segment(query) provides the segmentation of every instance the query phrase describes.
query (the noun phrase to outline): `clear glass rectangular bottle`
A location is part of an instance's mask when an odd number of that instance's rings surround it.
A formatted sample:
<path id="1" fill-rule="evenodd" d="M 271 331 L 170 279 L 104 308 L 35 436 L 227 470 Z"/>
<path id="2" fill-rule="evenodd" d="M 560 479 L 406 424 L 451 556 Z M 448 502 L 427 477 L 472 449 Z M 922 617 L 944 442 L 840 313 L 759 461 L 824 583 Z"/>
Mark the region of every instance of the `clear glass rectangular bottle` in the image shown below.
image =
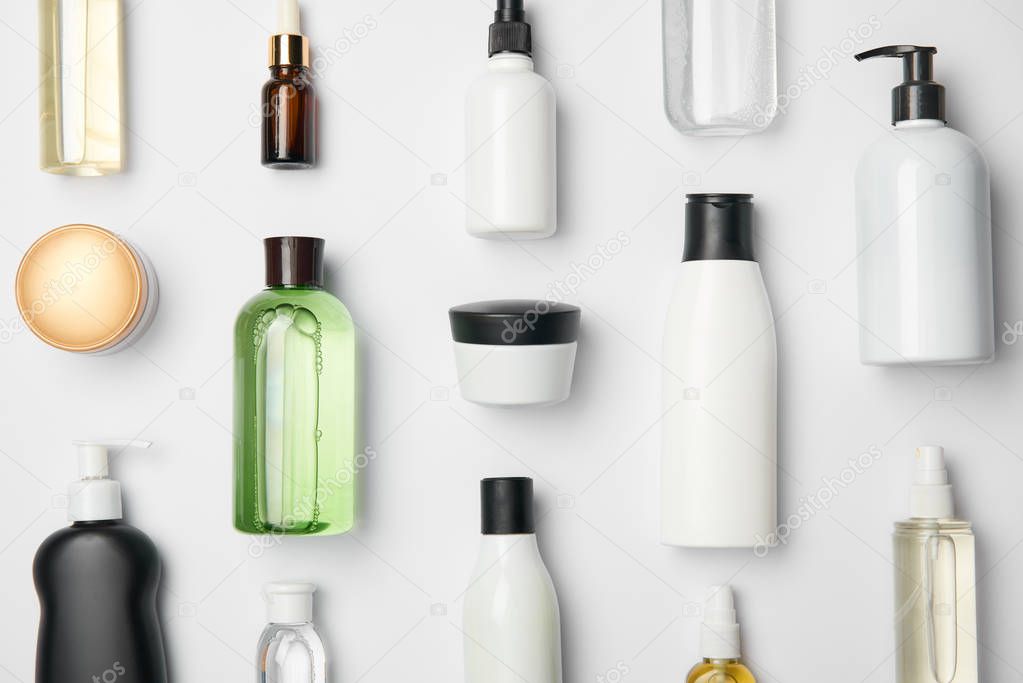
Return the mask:
<path id="1" fill-rule="evenodd" d="M 121 0 L 39 0 L 40 77 L 40 166 L 43 171 L 74 176 L 96 176 L 121 172 L 123 163 L 123 17 Z"/>
<path id="2" fill-rule="evenodd" d="M 894 535 L 895 595 L 896 683 L 977 683 L 978 679 L 975 555 L 975 540 L 970 523 L 956 518 L 952 488 L 945 463 L 944 450 L 939 446 L 920 446 L 916 452 L 914 477 L 910 500 L 911 519 L 896 523 Z"/>
<path id="3" fill-rule="evenodd" d="M 975 539 L 969 522 L 958 520 L 913 519 L 897 523 L 894 538 L 896 627 L 896 683 L 974 683 L 978 682 L 976 600 L 975 589 Z"/>
<path id="4" fill-rule="evenodd" d="M 775 0 L 663 0 L 662 15 L 665 107 L 669 120 L 681 132 L 693 135 L 743 135 L 764 130 L 775 117 L 777 92 Z"/>

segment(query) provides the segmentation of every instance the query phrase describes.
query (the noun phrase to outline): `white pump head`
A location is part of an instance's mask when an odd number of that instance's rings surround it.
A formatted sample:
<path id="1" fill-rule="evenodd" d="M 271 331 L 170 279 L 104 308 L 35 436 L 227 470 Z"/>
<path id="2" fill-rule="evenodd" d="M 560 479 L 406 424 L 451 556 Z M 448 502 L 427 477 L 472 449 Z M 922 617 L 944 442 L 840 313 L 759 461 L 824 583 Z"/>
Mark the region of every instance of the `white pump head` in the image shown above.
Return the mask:
<path id="1" fill-rule="evenodd" d="M 316 590 L 315 584 L 298 582 L 272 582 L 264 585 L 264 598 L 267 604 L 267 619 L 269 623 L 285 624 L 306 623 L 311 623 L 313 618 L 313 595 Z"/>
<path id="2" fill-rule="evenodd" d="M 277 33 L 280 35 L 301 35 L 300 20 L 300 8 L 298 0 L 276 0 L 277 8 Z"/>
<path id="3" fill-rule="evenodd" d="M 916 449 L 914 482 L 911 491 L 911 516 L 915 518 L 938 519 L 946 519 L 954 517 L 954 500 L 945 463 L 943 448 L 938 446 L 922 446 Z"/>
<path id="4" fill-rule="evenodd" d="M 737 621 L 733 595 L 730 586 L 711 586 L 709 596 L 705 603 L 703 624 L 701 630 L 701 656 L 706 659 L 738 659 L 740 655 L 740 629 Z"/>
<path id="5" fill-rule="evenodd" d="M 86 521 L 115 520 L 122 518 L 122 510 L 120 484 L 116 481 L 109 479 L 109 466 L 108 449 L 112 447 L 121 448 L 130 447 L 148 448 L 152 443 L 145 441 L 116 440 L 103 442 L 74 441 L 73 445 L 78 449 L 78 458 L 79 480 L 70 484 L 68 488 L 68 519 L 71 523 Z"/>

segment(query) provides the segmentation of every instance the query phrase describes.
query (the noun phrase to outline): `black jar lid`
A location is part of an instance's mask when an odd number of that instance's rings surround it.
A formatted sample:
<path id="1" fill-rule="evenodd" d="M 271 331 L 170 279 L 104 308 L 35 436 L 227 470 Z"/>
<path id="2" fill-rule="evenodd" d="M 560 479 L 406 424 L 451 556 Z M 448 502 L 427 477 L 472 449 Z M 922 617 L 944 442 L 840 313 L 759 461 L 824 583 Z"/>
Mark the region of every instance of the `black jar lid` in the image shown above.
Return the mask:
<path id="1" fill-rule="evenodd" d="M 526 300 L 500 300 L 470 303 L 451 308 L 449 313 L 452 335 L 455 342 L 501 346 L 559 344 L 575 342 L 578 336 L 581 312 L 577 306 L 543 300 Z"/>

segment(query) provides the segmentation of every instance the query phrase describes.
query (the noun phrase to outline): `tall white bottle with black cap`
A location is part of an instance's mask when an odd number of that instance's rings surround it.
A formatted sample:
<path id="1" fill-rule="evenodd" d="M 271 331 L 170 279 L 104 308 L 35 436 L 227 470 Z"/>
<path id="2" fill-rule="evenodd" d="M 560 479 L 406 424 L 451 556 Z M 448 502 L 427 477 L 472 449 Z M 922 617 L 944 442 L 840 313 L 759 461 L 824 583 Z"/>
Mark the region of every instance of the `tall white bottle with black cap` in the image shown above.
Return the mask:
<path id="1" fill-rule="evenodd" d="M 541 557 L 535 534 L 532 479 L 522 477 L 484 479 L 481 483 L 482 515 L 482 537 L 477 562 L 470 585 L 465 595 L 463 618 L 465 674 L 468 683 L 562 683 L 560 619 L 558 602 L 553 583 Z"/>
<path id="2" fill-rule="evenodd" d="M 857 60 L 879 57 L 902 58 L 905 80 L 892 90 L 892 118 L 894 129 L 865 150 L 856 173 L 857 260 L 859 293 L 860 355 L 864 365 L 953 365 L 982 363 L 991 359 L 995 353 L 989 171 L 981 150 L 969 137 L 945 125 L 945 88 L 933 80 L 933 47 L 893 44 L 856 55 Z"/>
<path id="3" fill-rule="evenodd" d="M 473 236 L 492 239 L 541 239 L 555 234 L 557 218 L 556 96 L 551 83 L 535 72 L 532 56 L 531 26 L 526 21 L 523 0 L 497 0 L 495 20 L 490 29 L 488 72 L 472 84 L 468 92 L 466 104 L 467 146 L 467 231 Z"/>
<path id="4" fill-rule="evenodd" d="M 917 449 L 915 471 L 910 501 L 911 518 L 894 525 L 896 683 L 974 683 L 978 681 L 975 555 L 975 540 L 970 522 L 955 518 L 953 494 L 946 467 L 943 448 L 936 446 L 924 446 Z"/>
<path id="5" fill-rule="evenodd" d="M 699 194 L 687 196 L 683 260 L 667 317 L 663 351 L 663 443 L 661 477 L 661 539 L 664 544 L 693 547 L 752 547 L 771 542 L 776 527 L 777 359 L 774 319 L 759 265 L 754 259 L 752 194 Z"/>
<path id="6" fill-rule="evenodd" d="M 263 592 L 267 607 L 267 624 L 260 637 L 257 653 L 257 683 L 324 683 L 326 679 L 325 672 L 325 651 L 322 641 L 313 624 L 313 595 L 316 589 L 315 584 L 300 582 L 273 582 L 265 585 Z"/>

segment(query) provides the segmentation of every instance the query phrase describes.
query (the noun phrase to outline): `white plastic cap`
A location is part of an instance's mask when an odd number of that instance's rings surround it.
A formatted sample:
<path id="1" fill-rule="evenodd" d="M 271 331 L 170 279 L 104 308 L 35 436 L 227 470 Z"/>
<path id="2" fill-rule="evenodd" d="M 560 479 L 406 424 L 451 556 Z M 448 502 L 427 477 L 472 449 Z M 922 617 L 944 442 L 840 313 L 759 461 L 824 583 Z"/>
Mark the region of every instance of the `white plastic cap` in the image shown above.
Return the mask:
<path id="1" fill-rule="evenodd" d="M 709 596 L 705 603 L 703 624 L 701 630 L 701 657 L 708 659 L 736 659 L 740 657 L 740 628 L 737 621 L 733 595 L 730 586 L 711 586 Z"/>
<path id="2" fill-rule="evenodd" d="M 946 467 L 943 448 L 938 446 L 922 446 L 916 449 L 914 482 L 912 487 L 910 500 L 911 516 L 915 518 L 938 519 L 946 519 L 954 517 L 954 504 L 953 495 Z"/>
<path id="3" fill-rule="evenodd" d="M 148 448 L 152 443 L 145 441 L 116 440 L 103 442 L 77 441 L 72 442 L 77 449 L 78 459 L 79 480 L 70 484 L 68 488 L 68 518 L 70 522 L 111 520 L 122 519 L 121 491 L 119 482 L 109 479 L 109 467 L 108 448 L 113 447 L 130 447 Z"/>
<path id="4" fill-rule="evenodd" d="M 277 6 L 277 30 L 278 34 L 292 35 L 301 35 L 300 12 L 300 8 L 298 0 L 276 0 Z"/>
<path id="5" fill-rule="evenodd" d="M 316 590 L 316 585 L 311 583 L 295 582 L 272 582 L 264 586 L 264 598 L 267 604 L 267 619 L 269 623 L 288 624 L 313 622 L 313 595 Z"/>

